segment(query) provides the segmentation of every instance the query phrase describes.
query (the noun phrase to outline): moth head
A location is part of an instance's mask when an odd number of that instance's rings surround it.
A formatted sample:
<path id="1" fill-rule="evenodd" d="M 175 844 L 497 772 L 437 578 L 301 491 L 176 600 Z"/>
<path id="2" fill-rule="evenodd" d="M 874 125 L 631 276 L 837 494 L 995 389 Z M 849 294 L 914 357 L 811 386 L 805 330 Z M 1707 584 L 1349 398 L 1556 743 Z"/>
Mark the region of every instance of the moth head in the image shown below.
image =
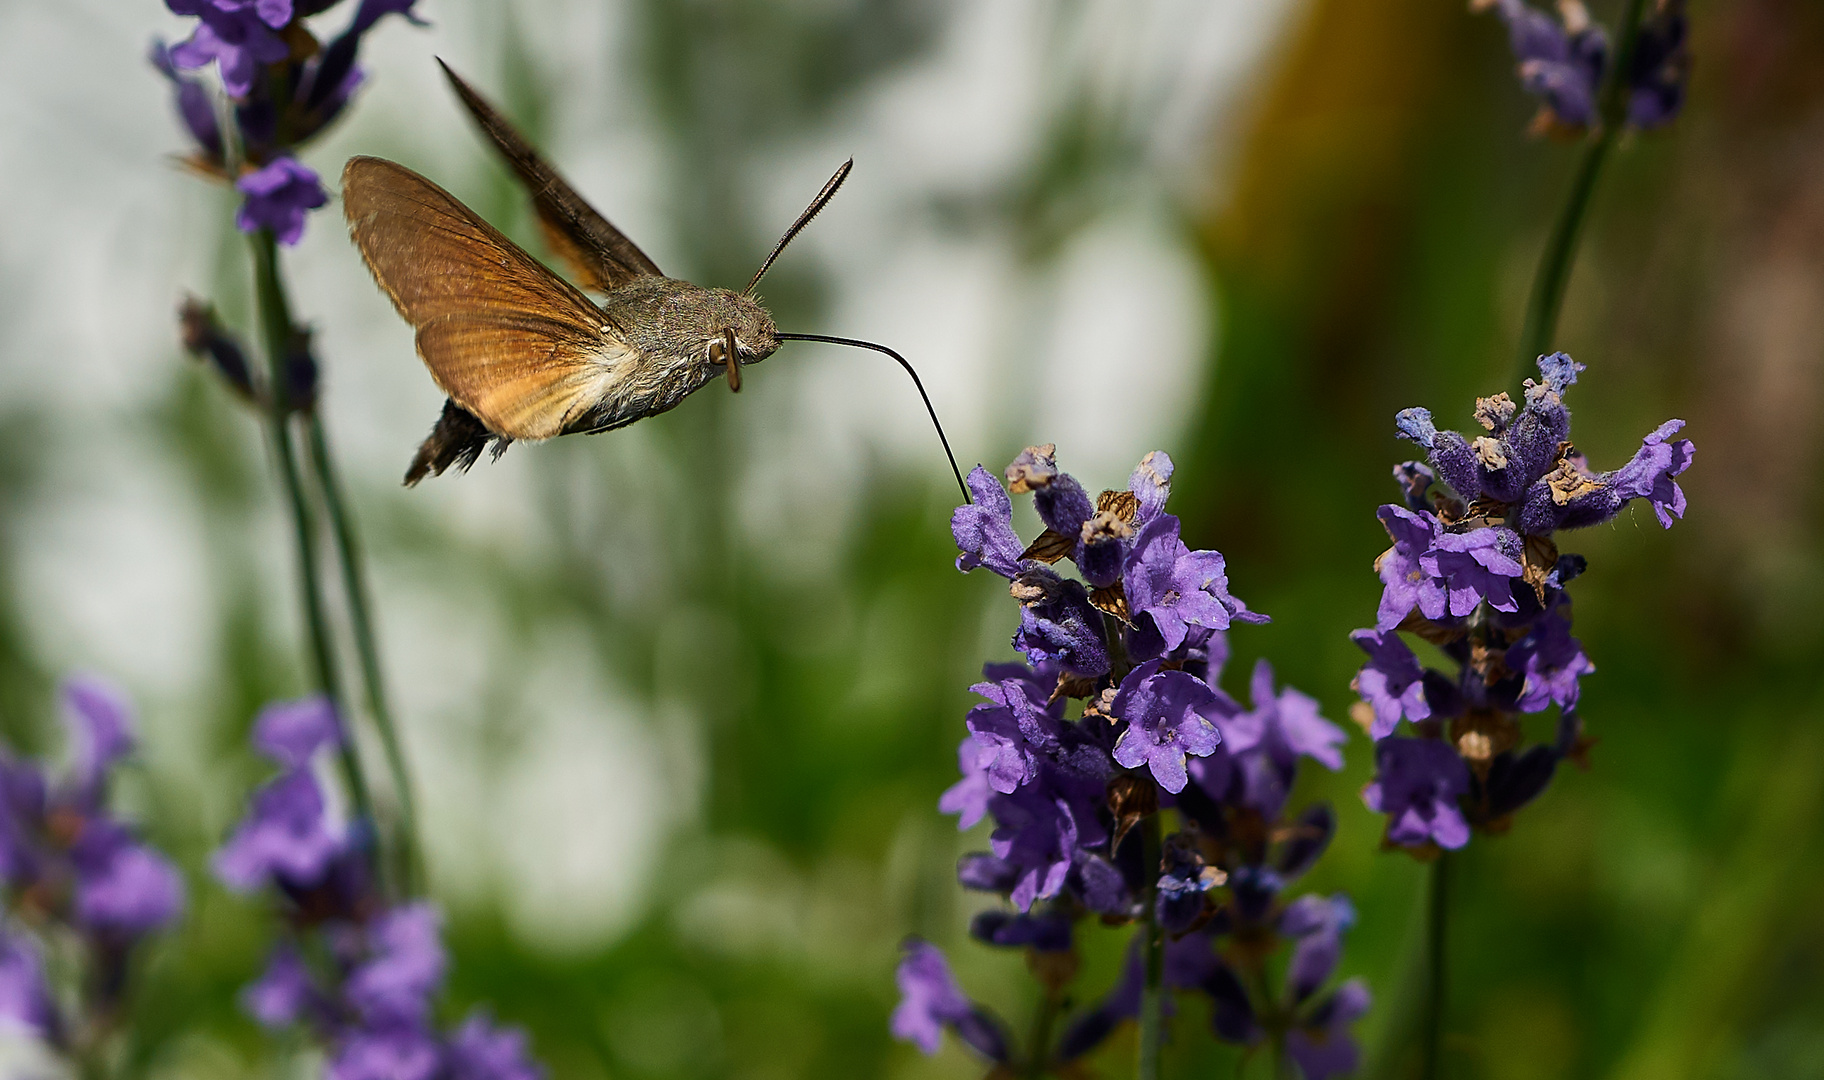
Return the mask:
<path id="1" fill-rule="evenodd" d="M 770 313 L 751 297 L 730 292 L 717 296 L 717 325 L 703 343 L 706 354 L 714 364 L 721 365 L 727 361 L 723 354 L 731 333 L 737 361 L 742 364 L 756 363 L 771 355 L 779 346 L 776 327 Z"/>

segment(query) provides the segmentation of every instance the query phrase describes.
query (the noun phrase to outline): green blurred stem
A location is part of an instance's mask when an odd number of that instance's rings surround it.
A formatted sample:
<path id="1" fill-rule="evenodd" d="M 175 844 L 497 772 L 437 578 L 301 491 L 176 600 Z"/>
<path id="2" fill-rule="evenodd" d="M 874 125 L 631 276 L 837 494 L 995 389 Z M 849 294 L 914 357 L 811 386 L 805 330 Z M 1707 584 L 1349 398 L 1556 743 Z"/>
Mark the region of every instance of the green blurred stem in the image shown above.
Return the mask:
<path id="1" fill-rule="evenodd" d="M 388 701 L 371 614 L 370 594 L 361 547 L 342 493 L 339 474 L 332 455 L 320 413 L 313 409 L 308 413 L 307 428 L 312 465 L 328 517 L 340 567 L 357 655 L 361 666 L 367 703 L 380 737 L 398 802 L 399 819 L 395 836 L 399 879 L 407 896 L 417 892 L 422 881 L 414 796 L 411 778 Z"/>
<path id="2" fill-rule="evenodd" d="M 1051 1052 L 1052 1034 L 1059 1007 L 1059 994 L 1048 985 L 1044 990 L 1032 1024 L 1025 1073 L 1026 1080 L 1040 1080 L 1049 1072 Z"/>
<path id="3" fill-rule="evenodd" d="M 1584 152 L 1537 268 L 1528 302 L 1517 359 L 1522 380 L 1532 374 L 1537 357 L 1551 352 L 1565 291 L 1572 270 L 1584 219 L 1604 163 L 1627 120 L 1629 77 L 1645 0 L 1628 0 L 1616 51 L 1599 99 L 1601 130 Z"/>
<path id="4" fill-rule="evenodd" d="M 287 419 L 290 414 L 285 366 L 293 328 L 288 301 L 279 275 L 276 240 L 270 230 L 262 229 L 250 236 L 255 271 L 258 314 L 268 365 L 269 402 L 265 424 L 289 508 L 297 550 L 300 597 L 318 687 L 345 721 L 347 717 L 343 687 L 318 575 L 317 531 Z M 356 817 L 374 822 L 372 799 L 350 731 L 346 732 L 340 748 L 341 767 Z"/>
<path id="5" fill-rule="evenodd" d="M 1421 1032 L 1420 1080 L 1439 1080 L 1441 1074 L 1441 1052 L 1446 1000 L 1449 854 L 1441 853 L 1428 867 L 1428 889 L 1425 952 L 1426 969 L 1424 1010 Z"/>
<path id="6" fill-rule="evenodd" d="M 1161 856 L 1161 825 L 1159 812 L 1147 816 L 1140 824 L 1142 843 L 1142 870 L 1147 883 L 1144 894 L 1144 915 L 1138 931 L 1145 935 L 1143 941 L 1144 981 L 1140 1008 L 1137 1080 L 1158 1080 L 1163 1036 L 1163 935 L 1156 918 L 1156 899 L 1158 872 Z"/>

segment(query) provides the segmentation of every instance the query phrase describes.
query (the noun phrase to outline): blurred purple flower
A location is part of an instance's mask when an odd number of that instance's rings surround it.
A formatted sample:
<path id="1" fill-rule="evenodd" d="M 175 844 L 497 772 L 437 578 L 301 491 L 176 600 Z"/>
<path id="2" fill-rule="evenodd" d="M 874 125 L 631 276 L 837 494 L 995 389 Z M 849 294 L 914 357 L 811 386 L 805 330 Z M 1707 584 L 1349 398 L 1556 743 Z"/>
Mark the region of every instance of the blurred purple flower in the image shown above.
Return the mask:
<path id="1" fill-rule="evenodd" d="M 423 902 L 396 907 L 374 921 L 367 929 L 369 957 L 350 972 L 342 990 L 347 1000 L 368 1023 L 382 1025 L 390 1023 L 421 1023 L 429 1017 L 430 999 L 442 982 L 447 960 L 440 940 L 440 920 L 435 908 Z"/>
<path id="2" fill-rule="evenodd" d="M 417 1025 L 402 1024 L 376 1029 L 354 1029 L 342 1040 L 326 1071 L 326 1080 L 433 1080 L 442 1064 L 442 1048 L 433 1033 Z"/>
<path id="3" fill-rule="evenodd" d="M 1372 998 L 1365 984 L 1360 979 L 1347 981 L 1306 1015 L 1302 1023 L 1287 1032 L 1286 1049 L 1307 1080 L 1326 1080 L 1330 1077 L 1351 1075 L 1359 1068 L 1360 1050 L 1347 1028 L 1369 1010 Z"/>
<path id="4" fill-rule="evenodd" d="M 1340 958 L 1343 934 L 1355 923 L 1355 911 L 1346 897 L 1340 894 L 1328 898 L 1311 894 L 1300 897 L 1287 907 L 1280 920 L 1279 933 L 1297 941 L 1286 975 L 1286 987 L 1293 1004 L 1301 1004 L 1314 995 L 1333 972 Z"/>
<path id="5" fill-rule="evenodd" d="M 251 738 L 254 748 L 274 762 L 289 769 L 306 766 L 318 750 L 339 746 L 343 738 L 341 725 L 332 702 L 324 696 L 316 695 L 307 698 L 273 703 L 263 708 L 255 721 Z"/>
<path id="6" fill-rule="evenodd" d="M 296 949 L 286 943 L 274 949 L 263 974 L 254 982 L 243 989 L 239 999 L 243 1010 L 267 1029 L 278 1030 L 296 1023 L 317 1008 L 320 997 Z"/>
<path id="7" fill-rule="evenodd" d="M 133 839 L 124 827 L 99 819 L 85 827 L 70 855 L 76 871 L 75 920 L 79 925 L 100 932 L 136 937 L 175 923 L 182 908 L 184 897 L 183 881 L 175 867 L 159 853 Z"/>
<path id="8" fill-rule="evenodd" d="M 307 211 L 327 205 L 328 197 L 314 171 L 287 155 L 274 159 L 263 167 L 238 179 L 235 186 L 246 197 L 236 218 L 237 227 L 248 233 L 269 229 L 282 244 L 293 245 L 301 238 Z"/>
<path id="9" fill-rule="evenodd" d="M 542 1080 L 547 1071 L 529 1056 L 527 1034 L 517 1027 L 497 1027 L 484 1009 L 471 1014 L 449 1039 L 447 1058 L 450 1080 Z"/>
<path id="10" fill-rule="evenodd" d="M 891 1017 L 890 1030 L 895 1037 L 914 1044 L 927 1054 L 937 1053 L 944 1027 L 950 1027 L 959 1037 L 992 1061 L 1006 1061 L 1007 1047 L 1004 1033 L 960 990 L 941 951 L 929 943 L 915 938 L 904 943 L 904 954 L 894 976 L 902 998 Z"/>
<path id="11" fill-rule="evenodd" d="M 346 830 L 332 829 L 327 818 L 327 808 L 319 783 L 306 766 L 285 772 L 254 793 L 247 815 L 214 858 L 216 875 L 231 888 L 246 893 L 270 883 L 305 890 L 323 882 L 336 860 L 351 848 Z"/>
<path id="12" fill-rule="evenodd" d="M 290 55 L 290 46 L 274 31 L 289 21 L 290 7 L 288 0 L 281 0 L 285 17 L 272 23 L 250 5 L 223 8 L 220 0 L 167 0 L 167 6 L 178 15 L 196 15 L 202 19 L 188 39 L 171 48 L 169 56 L 176 69 L 195 70 L 216 61 L 224 88 L 233 97 L 244 98 L 252 91 L 262 66 L 282 61 Z"/>
<path id="13" fill-rule="evenodd" d="M 46 980 L 39 948 L 32 939 L 0 929 L 0 1026 L 38 1038 L 55 1040 L 61 1036 L 61 1024 Z"/>
<path id="14" fill-rule="evenodd" d="M 1457 803 L 1469 790 L 1470 776 L 1465 762 L 1449 744 L 1433 739 L 1390 737 L 1375 743 L 1377 776 L 1363 791 L 1364 802 L 1371 810 L 1388 815 L 1387 837 L 1391 842 L 1407 846 L 1420 846 L 1430 841 L 1448 850 L 1462 847 L 1469 840 L 1469 826 Z"/>

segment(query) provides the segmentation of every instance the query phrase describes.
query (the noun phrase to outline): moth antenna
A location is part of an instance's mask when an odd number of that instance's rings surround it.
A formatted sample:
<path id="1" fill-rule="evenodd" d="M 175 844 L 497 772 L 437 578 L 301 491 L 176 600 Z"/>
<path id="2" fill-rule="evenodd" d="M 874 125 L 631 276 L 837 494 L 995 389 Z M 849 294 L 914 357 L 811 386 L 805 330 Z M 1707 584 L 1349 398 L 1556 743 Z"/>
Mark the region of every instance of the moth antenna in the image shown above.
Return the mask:
<path id="1" fill-rule="evenodd" d="M 742 296 L 750 295 L 763 276 L 786 247 L 830 201 L 852 170 L 854 161 L 851 157 L 839 167 L 817 196 L 784 234 L 743 291 Z"/>
<path id="2" fill-rule="evenodd" d="M 886 346 L 862 340 L 822 335 L 777 333 L 777 339 L 828 343 L 873 350 L 888 355 L 907 371 L 921 397 L 935 428 L 966 504 L 973 501 L 934 407 L 915 369 L 901 354 Z M 794 233 L 822 204 L 850 167 L 846 164 L 825 190 L 824 194 L 793 230 Z M 786 241 L 791 238 L 792 232 L 787 232 Z"/>

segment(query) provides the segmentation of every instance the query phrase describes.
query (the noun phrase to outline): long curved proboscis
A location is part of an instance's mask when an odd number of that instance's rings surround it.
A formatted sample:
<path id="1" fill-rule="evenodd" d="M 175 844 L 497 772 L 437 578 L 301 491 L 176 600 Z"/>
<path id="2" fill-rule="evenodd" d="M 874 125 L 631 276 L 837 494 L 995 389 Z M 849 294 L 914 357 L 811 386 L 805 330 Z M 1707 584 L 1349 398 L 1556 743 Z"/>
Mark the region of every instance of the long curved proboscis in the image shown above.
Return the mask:
<path id="1" fill-rule="evenodd" d="M 743 291 L 741 295 L 751 295 L 761 279 L 787 246 L 832 199 L 853 168 L 854 162 L 851 157 L 842 164 L 811 203 L 784 234 Z"/>
<path id="2" fill-rule="evenodd" d="M 823 335 L 778 333 L 777 339 L 828 343 L 872 350 L 888 355 L 907 371 L 921 397 L 934 426 L 965 502 L 969 504 L 973 501 L 934 407 L 915 369 L 901 354 L 886 346 L 862 340 Z"/>

